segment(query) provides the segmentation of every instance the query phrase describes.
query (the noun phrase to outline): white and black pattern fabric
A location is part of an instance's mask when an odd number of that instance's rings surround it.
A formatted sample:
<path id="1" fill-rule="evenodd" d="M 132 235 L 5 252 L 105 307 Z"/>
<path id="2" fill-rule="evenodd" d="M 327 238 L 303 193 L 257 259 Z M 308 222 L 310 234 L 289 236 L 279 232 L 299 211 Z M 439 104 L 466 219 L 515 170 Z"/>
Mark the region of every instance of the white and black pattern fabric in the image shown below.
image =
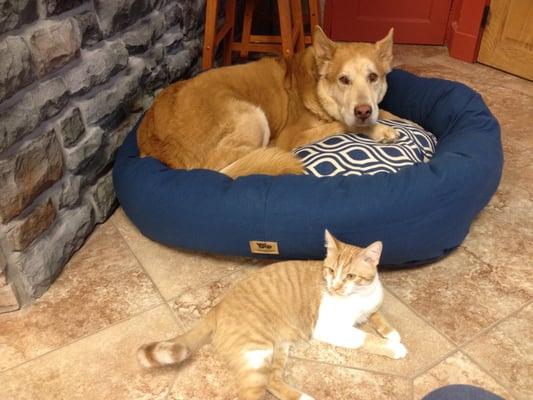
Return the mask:
<path id="1" fill-rule="evenodd" d="M 401 168 L 423 162 L 428 162 L 434 154 L 437 142 L 436 137 L 413 123 L 397 120 L 379 120 L 380 123 L 393 127 L 400 135 L 398 140 L 394 143 L 386 144 L 377 142 L 364 136 L 355 133 L 334 135 L 315 143 L 298 148 L 294 151 L 303 161 L 306 174 L 321 177 L 329 177 L 339 175 L 372 175 L 380 173 L 395 173 Z"/>

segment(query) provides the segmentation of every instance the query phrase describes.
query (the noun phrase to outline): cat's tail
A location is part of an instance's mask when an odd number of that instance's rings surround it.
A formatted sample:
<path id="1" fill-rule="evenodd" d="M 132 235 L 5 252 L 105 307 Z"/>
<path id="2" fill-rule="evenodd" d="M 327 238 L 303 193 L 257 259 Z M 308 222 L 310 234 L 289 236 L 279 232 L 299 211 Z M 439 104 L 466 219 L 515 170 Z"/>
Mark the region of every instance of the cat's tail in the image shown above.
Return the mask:
<path id="1" fill-rule="evenodd" d="M 138 349 L 137 356 L 140 363 L 146 368 L 174 365 L 179 364 L 188 358 L 199 348 L 210 341 L 216 325 L 216 316 L 215 309 L 211 309 L 191 330 L 171 340 L 145 344 Z"/>

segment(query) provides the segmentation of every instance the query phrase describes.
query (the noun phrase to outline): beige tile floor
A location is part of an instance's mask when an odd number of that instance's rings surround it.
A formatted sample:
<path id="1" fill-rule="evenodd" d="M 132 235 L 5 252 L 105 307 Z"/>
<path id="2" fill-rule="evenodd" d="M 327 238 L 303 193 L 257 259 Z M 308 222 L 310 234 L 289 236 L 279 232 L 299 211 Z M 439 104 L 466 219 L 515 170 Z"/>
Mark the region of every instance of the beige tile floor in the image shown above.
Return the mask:
<path id="1" fill-rule="evenodd" d="M 319 399 L 383 399 L 418 400 L 431 389 L 450 383 L 471 383 L 485 387 L 509 399 L 533 399 L 533 282 L 531 278 L 533 262 L 533 135 L 530 119 L 533 108 L 533 83 L 478 64 L 469 64 L 449 58 L 442 47 L 396 46 L 397 64 L 415 73 L 462 81 L 479 91 L 501 123 L 506 162 L 501 186 L 487 208 L 479 215 L 463 245 L 446 259 L 421 268 L 382 272 L 382 278 L 387 288 L 384 311 L 399 329 L 409 350 L 407 359 L 395 361 L 355 351 L 347 351 L 312 342 L 299 344 L 293 350 L 287 370 L 287 380 Z M 143 342 L 166 338 L 184 330 L 215 303 L 234 281 L 263 265 L 246 259 L 214 257 L 171 249 L 144 239 L 119 208 L 109 221 L 99 226 L 46 294 L 33 305 L 15 313 L 0 315 L 0 399 L 108 399 L 112 400 L 141 399 L 235 399 L 231 376 L 208 346 L 182 368 L 143 372 L 135 361 L 135 349 Z"/>

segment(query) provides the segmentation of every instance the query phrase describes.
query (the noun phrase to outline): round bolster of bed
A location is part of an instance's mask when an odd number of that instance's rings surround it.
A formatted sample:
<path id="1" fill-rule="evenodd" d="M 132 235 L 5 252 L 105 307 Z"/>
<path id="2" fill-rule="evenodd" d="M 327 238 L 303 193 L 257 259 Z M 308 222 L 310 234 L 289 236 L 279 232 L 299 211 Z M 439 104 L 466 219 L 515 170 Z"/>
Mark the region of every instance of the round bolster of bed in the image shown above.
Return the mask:
<path id="1" fill-rule="evenodd" d="M 319 259 L 324 257 L 324 228 L 328 229 L 341 240 L 361 247 L 380 239 L 384 244 L 381 263 L 385 265 L 408 266 L 436 260 L 460 245 L 467 234 L 472 221 L 488 202 L 498 186 L 502 171 L 503 159 L 499 125 L 478 93 L 462 84 L 439 79 L 422 78 L 401 70 L 394 70 L 388 76 L 389 89 L 380 107 L 399 116 L 418 123 L 437 137 L 438 145 L 431 161 L 403 168 L 396 173 L 358 176 L 338 176 L 323 178 L 307 175 L 266 176 L 252 175 L 233 180 L 218 172 L 207 170 L 173 170 L 152 158 L 140 158 L 136 142 L 136 126 L 118 150 L 113 172 L 114 184 L 119 201 L 126 214 L 145 236 L 165 245 L 220 254 L 288 259 Z"/>

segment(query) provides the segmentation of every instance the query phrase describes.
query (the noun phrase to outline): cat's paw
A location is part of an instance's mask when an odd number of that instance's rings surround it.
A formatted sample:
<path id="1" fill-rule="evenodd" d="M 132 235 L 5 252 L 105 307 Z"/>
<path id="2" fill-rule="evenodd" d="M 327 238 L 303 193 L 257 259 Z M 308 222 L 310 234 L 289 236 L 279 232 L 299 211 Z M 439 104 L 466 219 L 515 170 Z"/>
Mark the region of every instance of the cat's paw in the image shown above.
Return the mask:
<path id="1" fill-rule="evenodd" d="M 388 341 L 387 346 L 391 351 L 391 358 L 395 359 L 399 359 L 404 358 L 407 354 L 407 350 L 405 346 L 402 343 L 398 342 Z"/>
<path id="2" fill-rule="evenodd" d="M 395 330 L 393 330 L 388 333 L 384 335 L 385 338 L 393 342 L 401 342 L 401 338 L 399 332 Z"/>
<path id="3" fill-rule="evenodd" d="M 303 393 L 300 396 L 299 400 L 315 400 L 315 398 L 307 394 Z"/>
<path id="4" fill-rule="evenodd" d="M 378 142 L 383 143 L 392 143 L 396 142 L 399 137 L 399 133 L 393 128 L 385 125 L 380 124 L 376 124 L 372 129 L 371 138 Z"/>

